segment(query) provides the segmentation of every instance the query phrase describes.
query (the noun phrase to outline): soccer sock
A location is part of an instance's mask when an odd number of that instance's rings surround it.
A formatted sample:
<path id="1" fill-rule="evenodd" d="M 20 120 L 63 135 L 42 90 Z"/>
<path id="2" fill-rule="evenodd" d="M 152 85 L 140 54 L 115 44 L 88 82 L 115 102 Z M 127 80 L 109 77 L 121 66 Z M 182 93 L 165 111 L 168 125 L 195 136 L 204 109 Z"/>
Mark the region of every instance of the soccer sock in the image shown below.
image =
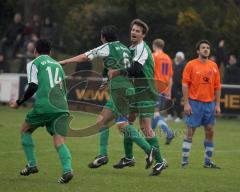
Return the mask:
<path id="1" fill-rule="evenodd" d="M 36 166 L 35 151 L 34 147 L 35 149 L 34 143 L 32 139 L 32 134 L 27 132 L 24 132 L 21 136 L 21 140 L 24 152 L 25 152 L 25 155 L 27 159 L 29 167 L 30 166 Z"/>
<path id="2" fill-rule="evenodd" d="M 109 136 L 109 128 L 107 127 L 103 128 L 102 128 L 100 132 L 100 144 L 99 155 L 107 155 L 107 151 Z"/>
<path id="3" fill-rule="evenodd" d="M 164 117 L 159 116 L 158 126 L 159 125 L 160 126 L 164 133 L 166 133 L 166 134 L 168 138 L 172 138 L 174 135 L 170 128 L 169 128 L 167 124 L 163 118 Z"/>
<path id="4" fill-rule="evenodd" d="M 214 145 L 212 141 L 204 141 L 205 155 L 205 164 L 209 164 L 211 162 L 211 158 L 213 154 L 214 149 Z"/>
<path id="5" fill-rule="evenodd" d="M 162 163 L 163 160 L 160 152 L 160 148 L 158 140 L 156 136 L 152 137 L 154 138 L 146 138 L 147 142 L 152 146 L 158 149 L 158 151 L 156 155 L 156 159 L 155 157 L 157 163 Z"/>
<path id="6" fill-rule="evenodd" d="M 159 115 L 157 116 L 152 119 L 152 130 L 153 128 L 154 132 L 157 127 L 158 123 L 161 119 Z"/>
<path id="7" fill-rule="evenodd" d="M 57 152 L 58 152 L 61 164 L 63 169 L 63 173 L 68 173 L 66 172 L 72 171 L 71 160 L 72 160 L 71 155 L 71 154 L 68 148 L 65 144 L 62 144 L 56 148 Z"/>
<path id="8" fill-rule="evenodd" d="M 148 154 L 151 150 L 151 146 L 149 144 L 140 134 L 132 125 L 129 125 L 125 126 L 123 130 L 124 130 L 124 136 L 131 138 L 133 141 L 134 142 Z"/>
<path id="9" fill-rule="evenodd" d="M 188 160 L 190 151 L 192 144 L 192 140 L 184 139 L 182 146 L 182 163 L 188 163 Z"/>
<path id="10" fill-rule="evenodd" d="M 124 134 L 124 143 L 125 157 L 129 159 L 132 159 L 133 157 L 133 143 L 132 139 L 128 137 Z"/>

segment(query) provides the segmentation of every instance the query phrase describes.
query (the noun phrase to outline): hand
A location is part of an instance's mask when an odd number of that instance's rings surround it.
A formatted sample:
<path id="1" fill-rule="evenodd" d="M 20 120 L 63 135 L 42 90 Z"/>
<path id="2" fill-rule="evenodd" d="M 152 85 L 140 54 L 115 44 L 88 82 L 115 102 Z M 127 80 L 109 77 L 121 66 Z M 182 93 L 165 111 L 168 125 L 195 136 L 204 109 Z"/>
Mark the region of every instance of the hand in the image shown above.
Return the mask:
<path id="1" fill-rule="evenodd" d="M 58 62 L 62 65 L 66 65 L 68 63 L 63 60 Z"/>
<path id="2" fill-rule="evenodd" d="M 220 40 L 219 43 L 219 47 L 224 47 L 224 40 Z"/>
<path id="3" fill-rule="evenodd" d="M 100 86 L 99 90 L 105 90 L 103 89 L 107 88 L 107 81 L 103 81 L 101 85 Z"/>
<path id="4" fill-rule="evenodd" d="M 221 113 L 221 109 L 219 104 L 216 104 L 215 109 L 215 113 L 218 117 Z"/>
<path id="5" fill-rule="evenodd" d="M 190 102 L 188 102 L 184 104 L 184 111 L 186 115 L 191 115 L 192 113 L 192 109 L 190 104 L 188 103 Z"/>
<path id="6" fill-rule="evenodd" d="M 116 76 L 119 75 L 119 70 L 113 69 L 109 69 L 108 71 L 108 75 L 109 79 L 111 79 Z"/>
<path id="7" fill-rule="evenodd" d="M 15 102 L 17 101 L 10 101 L 9 104 L 10 107 L 16 109 L 19 107 L 17 103 Z"/>
<path id="8" fill-rule="evenodd" d="M 170 100 L 171 100 L 171 92 L 167 92 L 165 95 L 166 98 Z"/>

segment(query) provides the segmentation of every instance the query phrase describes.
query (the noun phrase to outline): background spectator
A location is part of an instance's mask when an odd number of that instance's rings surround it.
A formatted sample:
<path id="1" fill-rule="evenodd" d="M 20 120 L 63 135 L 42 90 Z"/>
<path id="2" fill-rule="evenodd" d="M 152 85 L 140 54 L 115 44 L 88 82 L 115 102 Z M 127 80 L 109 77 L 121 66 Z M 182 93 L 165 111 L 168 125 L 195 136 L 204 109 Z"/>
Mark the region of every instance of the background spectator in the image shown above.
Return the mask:
<path id="1" fill-rule="evenodd" d="M 40 34 L 40 38 L 46 38 L 52 40 L 53 36 L 53 34 L 54 30 L 53 25 L 50 19 L 51 18 L 46 17 L 44 20 L 44 22 L 41 28 Z"/>
<path id="2" fill-rule="evenodd" d="M 235 84 L 240 85 L 240 66 L 239 68 L 238 63 L 236 55 L 232 54 L 229 57 L 227 66 L 226 67 L 224 77 L 224 83 L 227 84 Z"/>
<path id="3" fill-rule="evenodd" d="M 21 42 L 22 34 L 24 29 L 24 25 L 22 23 L 22 18 L 20 13 L 16 13 L 14 16 L 14 20 L 12 24 L 10 24 L 6 31 L 4 36 L 2 40 L 2 46 L 3 50 L 8 58 L 12 58 L 15 56 L 17 49 L 18 49 Z"/>
<path id="4" fill-rule="evenodd" d="M 173 82 L 172 93 L 172 97 L 174 100 L 174 106 L 172 109 L 172 114 L 176 113 L 176 119 L 173 121 L 177 122 L 180 122 L 182 118 L 182 116 L 183 106 L 181 105 L 182 93 L 182 74 L 186 63 L 185 58 L 185 56 L 183 52 L 177 52 L 174 59 L 173 68 Z"/>
<path id="5" fill-rule="evenodd" d="M 34 42 L 28 42 L 25 52 L 22 54 L 17 54 L 17 58 L 21 59 L 20 60 L 20 64 L 18 72 L 21 73 L 26 73 L 26 67 L 27 63 L 28 63 L 32 60 L 34 59 L 34 51 L 35 47 Z"/>
<path id="6" fill-rule="evenodd" d="M 6 60 L 6 58 L 4 54 L 4 52 L 0 51 L 0 73 L 6 73 L 10 72 L 9 65 L 9 64 Z"/>
<path id="7" fill-rule="evenodd" d="M 35 14 L 34 16 L 33 14 L 32 21 L 31 20 L 30 25 L 32 29 L 33 34 L 35 34 L 38 38 L 40 37 L 41 27 L 41 21 L 39 15 Z"/>

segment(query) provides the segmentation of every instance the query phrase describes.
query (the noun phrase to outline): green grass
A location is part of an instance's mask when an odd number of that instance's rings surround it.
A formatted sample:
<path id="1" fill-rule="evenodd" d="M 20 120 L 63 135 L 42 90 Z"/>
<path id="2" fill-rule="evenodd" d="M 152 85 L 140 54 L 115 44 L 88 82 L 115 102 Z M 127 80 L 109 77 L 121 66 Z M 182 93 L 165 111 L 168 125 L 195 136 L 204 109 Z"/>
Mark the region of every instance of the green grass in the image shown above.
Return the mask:
<path id="1" fill-rule="evenodd" d="M 239 119 L 233 119 L 229 120 L 219 119 L 216 128 L 214 161 L 223 168 L 220 170 L 211 170 L 203 168 L 203 141 L 204 133 L 202 129 L 198 130 L 195 136 L 190 157 L 190 166 L 184 170 L 180 166 L 182 137 L 183 139 L 184 123 L 177 124 L 173 122 L 169 123 L 177 133 L 177 137 L 170 146 L 164 146 L 165 136 L 161 136 L 161 145 L 162 153 L 169 163 L 169 168 L 163 171 L 161 175 L 157 177 L 152 177 L 148 176 L 151 170 L 144 170 L 145 161 L 143 152 L 139 148 L 135 147 L 135 157 L 137 162 L 135 167 L 118 170 L 113 170 L 112 165 L 120 159 L 123 155 L 122 137 L 115 128 L 111 129 L 109 145 L 109 153 L 110 161 L 107 165 L 95 170 L 88 169 L 87 164 L 97 155 L 98 149 L 98 135 L 85 138 L 68 138 L 67 143 L 72 152 L 74 173 L 75 173 L 74 179 L 67 185 L 60 185 L 55 182 L 61 173 L 60 165 L 57 154 L 52 145 L 52 139 L 43 128 L 39 128 L 34 134 L 37 156 L 40 172 L 37 174 L 26 177 L 19 176 L 19 170 L 23 168 L 26 163 L 20 143 L 19 128 L 29 108 L 22 108 L 15 110 L 5 107 L 0 106 L 0 187 L 0 191 L 46 192 L 50 191 L 69 192 L 119 192 L 155 192 L 159 191 L 166 192 L 223 192 L 227 191 L 232 192 L 239 191 L 240 170 L 240 132 Z M 73 127 L 81 127 L 95 121 L 95 116 L 80 113 L 75 115 L 73 122 Z"/>

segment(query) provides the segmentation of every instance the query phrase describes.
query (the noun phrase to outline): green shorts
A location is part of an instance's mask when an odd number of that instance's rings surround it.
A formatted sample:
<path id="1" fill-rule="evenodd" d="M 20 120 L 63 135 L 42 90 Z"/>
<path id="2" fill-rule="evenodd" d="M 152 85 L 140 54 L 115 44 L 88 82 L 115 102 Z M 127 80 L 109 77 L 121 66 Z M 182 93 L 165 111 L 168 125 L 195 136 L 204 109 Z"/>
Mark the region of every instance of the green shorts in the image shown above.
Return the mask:
<path id="1" fill-rule="evenodd" d="M 106 104 L 105 107 L 112 111 L 116 117 L 123 116 L 125 116 L 129 114 L 129 98 L 127 94 L 127 88 L 123 88 L 121 89 L 116 89 L 112 90 L 110 94 L 110 98 Z"/>
<path id="2" fill-rule="evenodd" d="M 47 114 L 49 113 L 42 114 L 38 114 L 33 111 L 35 110 L 33 110 L 27 114 L 26 117 L 25 121 L 30 125 L 36 127 L 42 127 L 46 126 L 46 128 L 49 134 L 52 135 L 58 134 L 59 135 L 66 136 L 70 121 L 70 114 L 67 112 L 53 113 Z"/>
<path id="3" fill-rule="evenodd" d="M 154 111 L 156 103 L 154 94 L 148 89 L 142 88 L 137 88 L 135 89 L 135 93 L 130 99 L 130 111 L 131 113 L 135 113 L 139 116 L 144 118 L 145 117 L 153 117 L 154 113 Z"/>
<path id="4" fill-rule="evenodd" d="M 137 102 L 131 103 L 130 108 L 130 112 L 133 113 L 137 113 L 140 118 L 148 117 L 152 117 L 154 116 L 155 102 L 153 101 L 141 101 Z"/>

